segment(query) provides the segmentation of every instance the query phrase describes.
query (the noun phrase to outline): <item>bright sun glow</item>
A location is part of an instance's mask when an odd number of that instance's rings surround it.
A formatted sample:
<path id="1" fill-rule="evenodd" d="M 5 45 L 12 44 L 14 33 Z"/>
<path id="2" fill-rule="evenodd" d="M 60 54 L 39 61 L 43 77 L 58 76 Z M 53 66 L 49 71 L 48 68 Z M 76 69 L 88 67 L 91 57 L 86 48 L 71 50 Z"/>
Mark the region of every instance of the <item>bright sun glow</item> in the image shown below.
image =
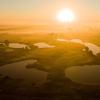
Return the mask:
<path id="1" fill-rule="evenodd" d="M 75 19 L 75 17 L 74 12 L 68 9 L 62 9 L 64 10 L 60 10 L 57 15 L 57 19 L 59 22 L 66 23 L 68 22 L 69 23 L 73 22 Z"/>

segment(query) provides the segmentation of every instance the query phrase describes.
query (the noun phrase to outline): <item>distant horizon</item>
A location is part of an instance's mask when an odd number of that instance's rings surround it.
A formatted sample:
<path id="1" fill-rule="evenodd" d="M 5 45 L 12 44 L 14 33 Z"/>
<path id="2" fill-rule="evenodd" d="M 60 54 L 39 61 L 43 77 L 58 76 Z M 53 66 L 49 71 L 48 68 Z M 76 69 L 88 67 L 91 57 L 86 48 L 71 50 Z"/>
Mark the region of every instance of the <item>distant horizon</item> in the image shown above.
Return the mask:
<path id="1" fill-rule="evenodd" d="M 81 25 L 80 23 L 79 27 L 80 25 L 79 29 L 77 23 L 75 28 L 73 25 L 68 26 L 70 25 L 65 25 L 67 26 L 63 25 L 23 25 L 19 24 L 21 25 L 0 25 L 0 34 L 3 33 L 14 33 L 18 34 L 23 33 L 27 34 L 31 33 L 29 34 L 36 33 L 85 33 L 83 34 L 87 33 L 91 33 L 100 32 L 100 27 L 96 27 L 95 25 L 95 27 L 86 25 Z"/>

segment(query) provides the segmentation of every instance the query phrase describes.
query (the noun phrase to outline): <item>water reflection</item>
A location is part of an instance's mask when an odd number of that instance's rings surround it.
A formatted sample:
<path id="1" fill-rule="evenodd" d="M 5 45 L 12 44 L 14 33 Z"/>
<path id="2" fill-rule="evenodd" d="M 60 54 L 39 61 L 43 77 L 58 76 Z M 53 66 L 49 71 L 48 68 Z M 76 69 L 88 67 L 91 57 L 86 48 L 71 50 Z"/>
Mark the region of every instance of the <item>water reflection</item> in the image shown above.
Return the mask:
<path id="1" fill-rule="evenodd" d="M 57 41 L 65 42 L 69 42 L 78 43 L 84 45 L 84 46 L 89 48 L 90 52 L 91 50 L 93 54 L 96 55 L 100 53 L 100 47 L 92 43 L 84 42 L 82 40 L 78 39 L 67 40 L 65 39 L 57 39 Z M 85 51 L 84 49 L 83 51 Z"/>
<path id="2" fill-rule="evenodd" d="M 71 79 L 72 81 L 83 84 L 94 85 L 100 85 L 100 65 L 86 65 L 84 66 L 74 66 L 66 69 L 65 72 L 66 77 Z"/>
<path id="3" fill-rule="evenodd" d="M 28 69 L 26 68 L 27 64 L 32 64 L 36 62 L 36 60 L 26 60 L 24 61 L 18 62 L 10 64 L 5 65 L 0 67 L 0 74 L 2 74 L 4 76 L 8 76 L 15 79 L 23 79 L 24 81 L 24 83 L 34 83 L 34 82 L 38 84 L 41 84 L 45 82 L 47 77 L 47 72 L 39 70 L 34 68 L 32 69 Z"/>
<path id="4" fill-rule="evenodd" d="M 44 42 L 39 42 L 41 43 L 35 43 L 34 46 L 37 46 L 39 48 L 54 48 L 56 46 L 50 45 Z"/>
<path id="5" fill-rule="evenodd" d="M 31 49 L 28 45 L 19 43 L 9 43 L 9 47 L 12 48 L 24 48 L 25 49 L 26 48 Z"/>

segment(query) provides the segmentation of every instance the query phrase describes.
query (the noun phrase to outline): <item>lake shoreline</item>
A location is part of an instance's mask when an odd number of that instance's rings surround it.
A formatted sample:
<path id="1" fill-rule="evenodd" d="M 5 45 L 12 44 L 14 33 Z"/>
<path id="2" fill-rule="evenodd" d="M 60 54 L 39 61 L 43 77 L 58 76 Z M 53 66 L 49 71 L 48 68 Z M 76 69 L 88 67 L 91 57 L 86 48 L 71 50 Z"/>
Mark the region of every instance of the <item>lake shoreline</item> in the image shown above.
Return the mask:
<path id="1" fill-rule="evenodd" d="M 29 58 L 25 58 L 14 61 L 8 62 L 9 63 L 0 64 L 0 67 L 2 67 L 8 64 L 10 64 L 23 61 L 28 60 L 35 60 L 37 59 L 31 57 Z"/>

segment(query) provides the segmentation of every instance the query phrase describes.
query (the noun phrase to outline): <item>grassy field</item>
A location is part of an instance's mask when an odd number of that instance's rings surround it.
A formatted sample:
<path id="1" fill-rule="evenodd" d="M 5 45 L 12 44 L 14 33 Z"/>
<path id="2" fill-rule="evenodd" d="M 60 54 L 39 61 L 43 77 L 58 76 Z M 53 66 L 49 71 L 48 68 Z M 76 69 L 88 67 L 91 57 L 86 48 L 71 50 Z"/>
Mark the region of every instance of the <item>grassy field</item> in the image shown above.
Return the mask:
<path id="1" fill-rule="evenodd" d="M 37 59 L 38 63 L 32 66 L 36 67 L 35 68 L 49 72 L 48 78 L 46 83 L 41 86 L 37 87 L 36 88 L 33 84 L 31 87 L 19 86 L 20 80 L 13 79 L 9 77 L 8 76 L 4 77 L 0 74 L 0 96 L 1 100 L 3 99 L 7 100 L 7 98 L 12 98 L 16 100 L 21 100 L 19 99 L 26 100 L 74 100 L 99 100 L 100 98 L 100 86 L 94 86 L 82 85 L 75 83 L 70 80 L 66 78 L 65 79 L 64 70 L 68 67 L 74 66 L 91 65 L 99 65 L 100 63 L 100 54 L 94 56 L 86 47 L 80 44 L 74 43 L 67 43 L 56 41 L 57 38 L 72 39 L 80 39 L 84 41 L 90 42 L 100 46 L 99 34 L 94 33 L 96 34 L 72 34 L 38 34 L 24 35 L 4 34 L 0 34 L 0 42 L 2 43 L 6 40 L 7 40 L 11 43 L 23 43 L 28 45 L 32 48 L 30 50 L 26 49 L 16 49 L 10 48 L 6 46 L 0 45 L 0 66 L 14 62 L 21 61 L 27 59 Z M 44 48 L 40 49 L 33 45 L 34 43 L 38 43 L 39 42 L 45 42 L 51 45 L 55 45 L 55 48 Z M 85 47 L 86 48 L 86 52 L 82 51 Z"/>

